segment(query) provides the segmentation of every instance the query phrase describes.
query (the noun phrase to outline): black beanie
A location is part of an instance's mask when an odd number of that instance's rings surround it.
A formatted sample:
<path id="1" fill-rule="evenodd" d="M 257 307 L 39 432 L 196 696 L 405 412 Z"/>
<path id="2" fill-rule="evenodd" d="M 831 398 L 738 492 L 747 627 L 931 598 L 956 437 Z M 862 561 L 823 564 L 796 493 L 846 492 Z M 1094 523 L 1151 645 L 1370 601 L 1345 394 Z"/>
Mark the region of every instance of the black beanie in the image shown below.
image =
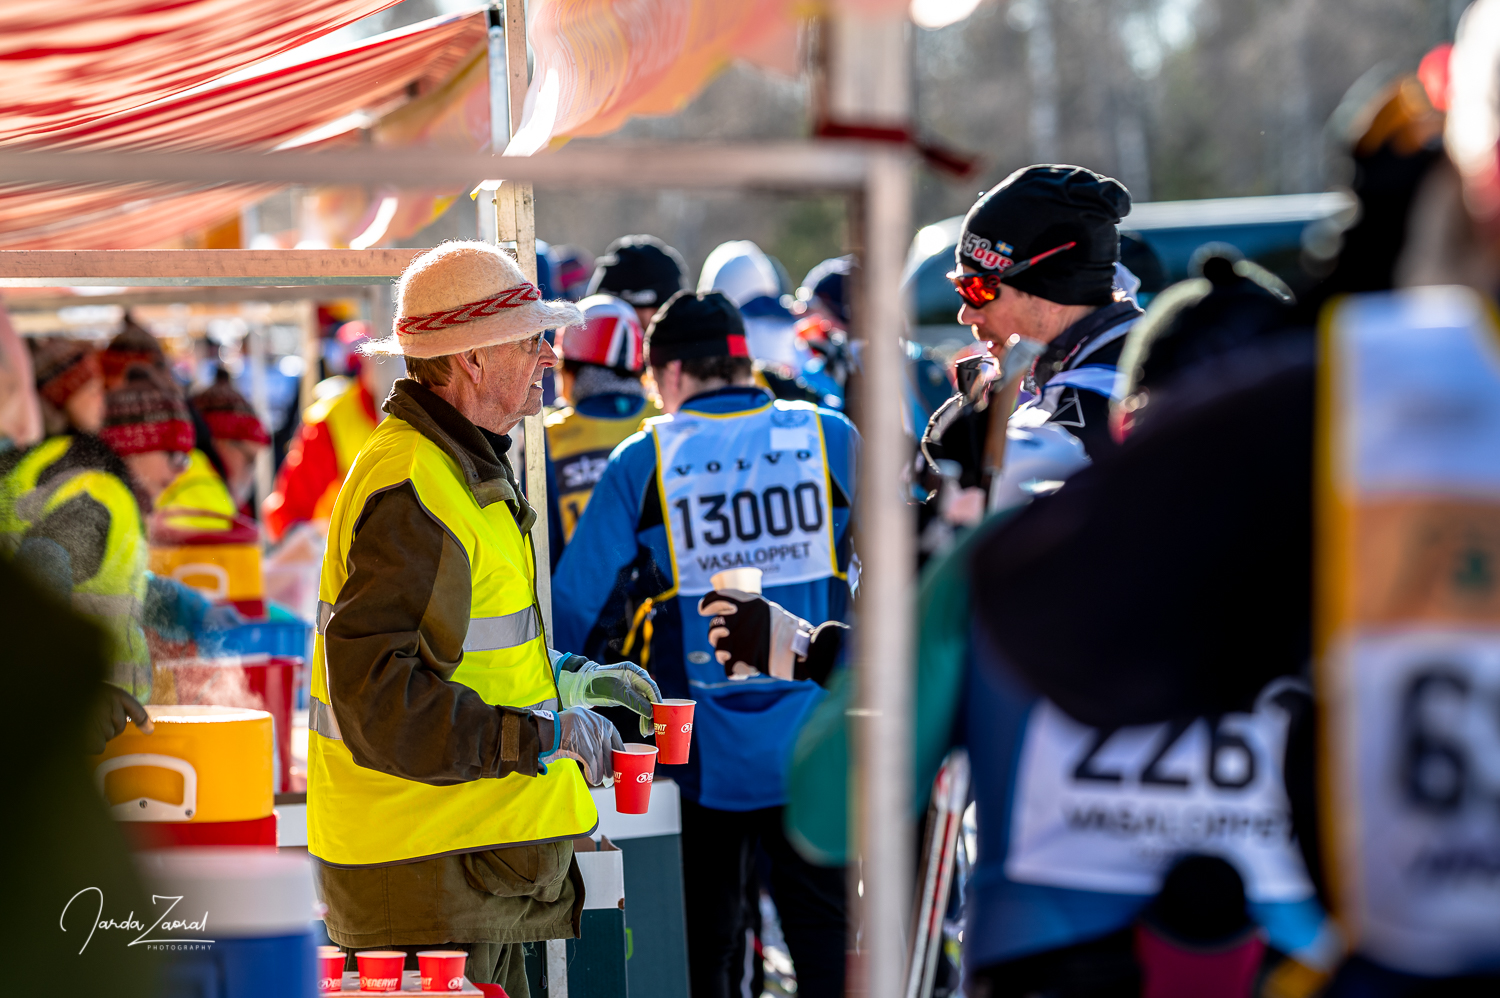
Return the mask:
<path id="1" fill-rule="evenodd" d="M 614 241 L 596 261 L 596 267 L 586 294 L 610 293 L 635 306 L 659 306 L 683 287 L 684 261 L 676 250 L 651 235 L 629 235 Z"/>
<path id="2" fill-rule="evenodd" d="M 1118 260 L 1119 240 L 1116 225 L 1130 210 L 1130 192 L 1119 182 L 1078 166 L 1038 165 L 1015 172 L 979 199 L 964 219 L 956 254 L 958 263 L 986 272 L 1000 272 L 1004 281 L 1019 290 L 1064 305 L 1106 305 L 1113 300 L 1114 263 Z M 1004 269 L 1070 242 L 1077 245 L 1042 260 L 1011 278 L 1004 278 Z"/>
<path id="3" fill-rule="evenodd" d="M 684 290 L 676 293 L 655 315 L 646 333 L 646 349 L 650 366 L 661 367 L 672 361 L 724 356 L 749 357 L 744 324 L 739 311 L 725 295 L 717 291 L 695 293 Z"/>

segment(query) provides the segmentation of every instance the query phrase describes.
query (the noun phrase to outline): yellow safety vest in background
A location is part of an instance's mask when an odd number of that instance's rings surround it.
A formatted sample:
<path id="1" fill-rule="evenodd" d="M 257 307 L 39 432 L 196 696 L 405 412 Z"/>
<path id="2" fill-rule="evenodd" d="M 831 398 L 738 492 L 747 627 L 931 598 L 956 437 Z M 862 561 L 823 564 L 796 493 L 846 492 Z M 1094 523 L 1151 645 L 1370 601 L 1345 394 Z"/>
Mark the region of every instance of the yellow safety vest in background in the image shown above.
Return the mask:
<path id="1" fill-rule="evenodd" d="M 155 504 L 155 509 L 185 509 L 202 510 L 221 514 L 230 519 L 181 517 L 171 519 L 168 524 L 179 529 L 221 530 L 230 524 L 238 513 L 238 509 L 223 479 L 214 468 L 207 455 L 197 448 L 190 452 L 188 466 L 159 497 Z"/>
<path id="2" fill-rule="evenodd" d="M 654 399 L 648 398 L 640 410 L 626 418 L 601 418 L 581 414 L 571 407 L 566 407 L 548 415 L 544 421 L 548 454 L 553 464 L 557 486 L 557 500 L 564 543 L 569 541 L 613 450 L 628 437 L 640 429 L 644 420 L 662 415 L 663 411 Z"/>
<path id="3" fill-rule="evenodd" d="M 0 532 L 4 533 L 12 550 L 21 543 L 27 531 L 68 502 L 85 495 L 104 507 L 110 518 L 102 559 L 96 573 L 72 587 L 72 603 L 74 610 L 98 623 L 108 634 L 111 648 L 110 681 L 145 703 L 151 692 L 151 659 L 141 622 L 146 594 L 147 548 L 141 512 L 130 486 L 118 476 L 98 468 L 82 468 L 58 476 L 38 487 L 38 481 L 45 471 L 66 455 L 74 438 L 62 435 L 45 441 L 22 458 L 3 482 L 4 501 L 0 506 Z"/>
<path id="4" fill-rule="evenodd" d="M 320 628 L 315 643 L 309 764 L 309 852 L 325 862 L 342 866 L 374 866 L 435 856 L 559 840 L 592 833 L 599 818 L 577 763 L 566 759 L 549 764 L 546 776 L 514 775 L 440 787 L 403 779 L 359 766 L 339 736 L 330 698 L 323 631 L 346 580 L 354 525 L 372 494 L 410 480 L 426 510 L 439 520 L 467 553 L 472 581 L 472 602 L 463 658 L 452 678 L 494 705 L 556 708 L 558 694 L 536 604 L 534 552 L 503 501 L 480 508 L 453 459 L 408 423 L 392 415 L 375 430 L 353 466 L 334 506 L 320 588 Z"/>
<path id="5" fill-rule="evenodd" d="M 377 425 L 365 409 L 361 397 L 363 390 L 357 380 L 345 391 L 314 403 L 304 411 L 303 420 L 305 424 L 325 423 L 332 440 L 340 476 L 339 480 L 331 483 L 317 503 L 314 519 L 329 517 L 343 479 L 348 473 L 355 459 Z"/>

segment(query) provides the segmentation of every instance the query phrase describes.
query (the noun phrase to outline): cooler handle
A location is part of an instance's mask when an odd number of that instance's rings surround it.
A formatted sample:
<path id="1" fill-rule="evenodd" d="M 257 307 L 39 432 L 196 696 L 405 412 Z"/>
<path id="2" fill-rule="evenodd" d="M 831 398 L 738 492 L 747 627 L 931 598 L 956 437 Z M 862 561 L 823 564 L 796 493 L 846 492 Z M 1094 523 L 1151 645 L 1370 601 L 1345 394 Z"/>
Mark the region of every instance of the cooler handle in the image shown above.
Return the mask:
<path id="1" fill-rule="evenodd" d="M 181 564 L 172 569 L 171 576 L 174 580 L 196 589 L 215 600 L 227 600 L 230 589 L 230 580 L 228 571 L 221 565 L 203 562 Z M 186 579 L 196 576 L 211 576 L 215 581 L 215 589 L 209 590 L 192 585 Z"/>
<path id="2" fill-rule="evenodd" d="M 194 766 L 187 761 L 176 757 L 152 753 L 136 753 L 117 756 L 103 762 L 94 770 L 99 793 L 104 794 L 106 774 L 121 769 L 135 767 L 159 767 L 179 773 L 184 778 L 183 799 L 180 805 L 170 804 L 153 798 L 143 797 L 110 805 L 111 816 L 118 821 L 149 822 L 185 822 L 191 820 L 196 810 L 196 796 L 197 776 Z"/>

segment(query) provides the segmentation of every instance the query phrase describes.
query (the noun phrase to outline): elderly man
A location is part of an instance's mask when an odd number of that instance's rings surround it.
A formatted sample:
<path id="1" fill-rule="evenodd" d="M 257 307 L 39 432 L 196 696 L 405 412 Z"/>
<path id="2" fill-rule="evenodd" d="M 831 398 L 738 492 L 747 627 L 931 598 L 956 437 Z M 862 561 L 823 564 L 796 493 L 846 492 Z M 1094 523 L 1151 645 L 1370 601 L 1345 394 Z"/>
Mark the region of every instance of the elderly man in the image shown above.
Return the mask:
<path id="1" fill-rule="evenodd" d="M 548 651 L 534 590 L 536 566 L 528 534 L 536 518 L 507 461 L 508 430 L 541 407 L 541 376 L 556 360 L 540 331 L 582 321 L 575 305 L 545 301 L 508 256 L 484 243 L 454 241 L 417 258 L 399 281 L 396 336 L 370 345 L 372 353 L 404 354 L 411 378 L 398 380 L 384 407 L 388 415 L 363 446 L 334 505 L 320 589 L 320 628 L 315 650 L 309 776 L 309 851 L 317 858 L 330 938 L 351 951 L 379 947 L 415 951 L 436 946 L 466 949 L 471 979 L 502 984 L 512 998 L 528 995 L 521 943 L 577 936 L 584 897 L 571 839 L 592 833 L 599 821 L 587 787 L 606 782 L 620 734 L 585 704 L 620 704 L 648 717 L 659 692 L 643 671 L 628 663 L 609 667 Z"/>

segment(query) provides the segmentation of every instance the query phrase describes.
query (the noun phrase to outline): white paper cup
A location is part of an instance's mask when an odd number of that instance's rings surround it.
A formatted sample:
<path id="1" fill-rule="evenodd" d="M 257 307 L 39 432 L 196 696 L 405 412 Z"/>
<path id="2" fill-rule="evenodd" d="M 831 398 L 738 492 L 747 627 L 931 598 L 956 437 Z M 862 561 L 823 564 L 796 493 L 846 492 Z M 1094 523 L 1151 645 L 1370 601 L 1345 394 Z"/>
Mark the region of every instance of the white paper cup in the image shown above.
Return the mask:
<path id="1" fill-rule="evenodd" d="M 722 571 L 711 576 L 710 583 L 715 590 L 731 589 L 749 593 L 760 594 L 762 590 L 762 570 L 755 568 L 736 568 Z"/>

